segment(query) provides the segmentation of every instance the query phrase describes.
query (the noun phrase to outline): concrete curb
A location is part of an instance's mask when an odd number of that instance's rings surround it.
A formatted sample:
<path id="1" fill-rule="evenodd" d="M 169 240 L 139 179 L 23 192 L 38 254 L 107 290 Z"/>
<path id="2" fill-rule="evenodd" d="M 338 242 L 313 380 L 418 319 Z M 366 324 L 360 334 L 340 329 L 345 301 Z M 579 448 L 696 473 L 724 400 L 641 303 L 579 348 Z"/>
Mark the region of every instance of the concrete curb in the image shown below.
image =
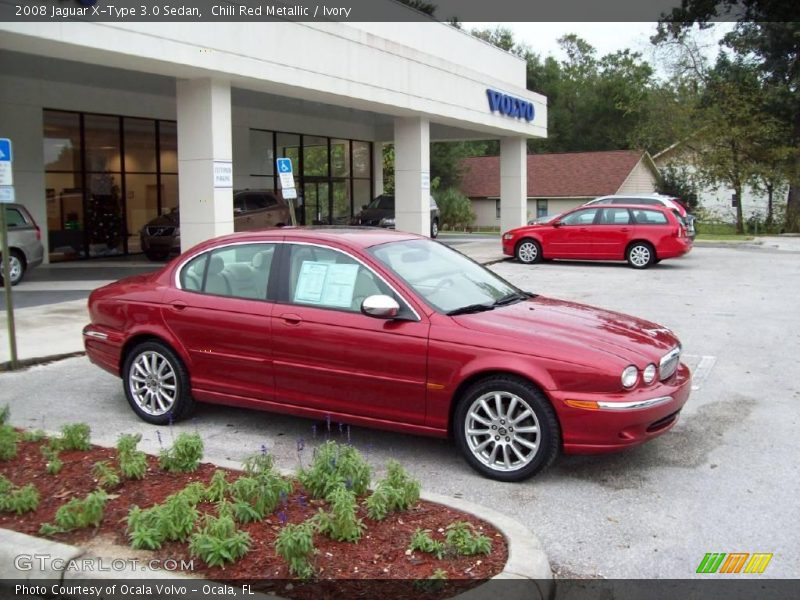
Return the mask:
<path id="1" fill-rule="evenodd" d="M 0 372 L 10 372 L 19 371 L 30 367 L 82 356 L 85 356 L 85 351 L 76 351 L 74 352 L 57 354 L 17 360 L 16 363 L 16 368 L 12 369 L 11 366 L 11 361 L 0 363 Z"/>
<path id="2" fill-rule="evenodd" d="M 110 579 L 173 579 L 196 583 L 199 588 L 205 581 L 182 573 L 152 570 L 142 571 L 129 566 L 122 570 L 106 571 L 96 568 L 102 558 L 88 555 L 84 549 L 0 528 L 0 590 L 6 587 L 6 580 L 46 579 L 79 585 L 82 581 Z M 489 523 L 506 537 L 508 549 L 508 559 L 503 571 L 490 581 L 517 580 L 524 584 L 514 588 L 512 595 L 503 598 L 534 600 L 550 600 L 554 589 L 553 578 L 548 559 L 538 538 L 519 521 L 493 510 L 462 499 L 453 498 L 430 492 L 421 492 L 421 499 L 437 503 L 474 516 Z M 15 561 L 19 555 L 47 555 L 61 560 L 62 569 L 56 569 L 51 560 L 47 569 L 24 571 L 16 568 Z M 480 600 L 484 598 L 496 600 L 497 590 L 488 582 L 455 597 L 464 600 Z M 222 459 L 205 461 L 216 466 L 230 469 L 241 470 L 241 463 L 229 460 Z M 79 571 L 68 569 L 67 562 L 79 558 L 95 565 Z M 255 600 L 262 598 L 280 598 L 273 595 L 257 594 L 249 597 Z M 284 476 L 296 476 L 295 470 L 279 469 Z M 104 598 L 123 598 L 113 594 Z M 78 595 L 68 597 L 81 598 L 85 596 Z M 108 561 L 116 557 L 103 557 Z M 198 598 L 206 597 L 202 593 Z"/>

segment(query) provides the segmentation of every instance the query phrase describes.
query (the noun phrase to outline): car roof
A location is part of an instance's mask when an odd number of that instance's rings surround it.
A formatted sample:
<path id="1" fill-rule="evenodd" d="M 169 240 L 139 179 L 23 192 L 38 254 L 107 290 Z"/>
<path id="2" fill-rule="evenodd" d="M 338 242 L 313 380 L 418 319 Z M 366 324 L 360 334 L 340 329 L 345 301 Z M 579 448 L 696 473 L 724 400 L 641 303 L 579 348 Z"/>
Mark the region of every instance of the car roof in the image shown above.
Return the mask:
<path id="1" fill-rule="evenodd" d="M 573 210 L 584 209 L 613 208 L 624 208 L 644 210 L 653 210 L 671 213 L 671 208 L 665 205 L 655 205 L 631 203 L 619 204 L 610 204 L 596 203 L 598 204 L 587 205 L 583 205 Z"/>
<path id="2" fill-rule="evenodd" d="M 428 239 L 423 236 L 388 229 L 371 227 L 361 227 L 327 226 L 304 226 L 300 227 L 288 226 L 280 228 L 238 232 L 209 240 L 203 243 L 210 246 L 223 243 L 267 241 L 285 237 L 293 240 L 311 242 L 336 242 L 356 248 L 365 248 L 389 242 L 419 239 Z"/>

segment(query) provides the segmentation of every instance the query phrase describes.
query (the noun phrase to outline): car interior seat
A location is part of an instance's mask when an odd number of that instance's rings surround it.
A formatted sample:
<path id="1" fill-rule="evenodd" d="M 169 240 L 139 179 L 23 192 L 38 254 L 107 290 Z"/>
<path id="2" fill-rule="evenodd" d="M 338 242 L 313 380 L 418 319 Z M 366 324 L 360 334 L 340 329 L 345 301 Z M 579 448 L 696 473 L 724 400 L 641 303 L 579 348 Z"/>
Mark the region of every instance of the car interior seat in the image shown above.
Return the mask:
<path id="1" fill-rule="evenodd" d="M 205 288 L 206 293 L 229 296 L 232 292 L 231 287 L 223 272 L 225 265 L 223 259 L 219 256 L 211 256 L 206 277 Z"/>

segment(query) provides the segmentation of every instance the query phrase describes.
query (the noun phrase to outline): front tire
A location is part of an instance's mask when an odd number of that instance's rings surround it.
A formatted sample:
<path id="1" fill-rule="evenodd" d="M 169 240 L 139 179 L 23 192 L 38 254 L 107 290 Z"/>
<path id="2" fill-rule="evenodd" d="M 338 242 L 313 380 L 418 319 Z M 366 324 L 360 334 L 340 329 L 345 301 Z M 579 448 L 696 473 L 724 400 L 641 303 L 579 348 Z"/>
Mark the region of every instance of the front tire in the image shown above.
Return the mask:
<path id="1" fill-rule="evenodd" d="M 649 243 L 643 242 L 635 242 L 630 245 L 626 253 L 626 260 L 631 267 L 637 269 L 645 269 L 652 265 L 657 257 L 654 249 Z"/>
<path id="2" fill-rule="evenodd" d="M 435 219 L 431 222 L 431 238 L 435 238 L 438 236 L 439 230 L 439 226 L 438 221 L 439 220 Z"/>
<path id="3" fill-rule="evenodd" d="M 465 392 L 456 409 L 453 428 L 457 444 L 469 465 L 479 473 L 491 479 L 508 482 L 524 480 L 544 470 L 555 460 L 561 445 L 560 428 L 552 406 L 542 392 L 525 380 L 511 376 L 498 375 L 476 382 Z"/>
<path id="4" fill-rule="evenodd" d="M 12 287 L 18 284 L 23 279 L 26 269 L 26 264 L 23 256 L 16 250 L 9 250 L 9 277 Z M 2 269 L 0 264 L 0 284 L 4 285 L 5 283 L 3 277 Z"/>
<path id="5" fill-rule="evenodd" d="M 188 373 L 179 357 L 165 344 L 155 341 L 149 341 L 138 344 L 128 353 L 122 369 L 124 389 L 126 397 L 134 412 L 143 420 L 151 424 L 162 425 L 175 422 L 188 416 L 194 408 L 194 402 L 191 395 Z"/>
<path id="6" fill-rule="evenodd" d="M 538 241 L 529 238 L 525 238 L 518 243 L 515 252 L 516 259 L 524 264 L 533 264 L 538 262 L 541 260 L 542 256 L 541 246 Z"/>

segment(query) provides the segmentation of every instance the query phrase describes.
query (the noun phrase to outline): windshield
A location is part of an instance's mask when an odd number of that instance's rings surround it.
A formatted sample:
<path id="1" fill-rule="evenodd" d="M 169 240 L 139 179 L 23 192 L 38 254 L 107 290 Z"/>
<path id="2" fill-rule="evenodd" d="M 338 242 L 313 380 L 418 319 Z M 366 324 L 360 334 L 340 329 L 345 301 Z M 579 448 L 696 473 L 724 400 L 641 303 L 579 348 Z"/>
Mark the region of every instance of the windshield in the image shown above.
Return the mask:
<path id="1" fill-rule="evenodd" d="M 487 309 L 504 304 L 510 298 L 520 300 L 528 297 L 526 294 L 475 262 L 444 245 L 433 241 L 420 239 L 383 244 L 369 249 L 373 256 L 410 286 L 415 292 L 436 309 L 444 313 L 451 313 L 467 307 L 480 305 Z"/>
<path id="2" fill-rule="evenodd" d="M 394 197 L 380 196 L 370 202 L 366 209 L 373 209 L 394 210 Z"/>

